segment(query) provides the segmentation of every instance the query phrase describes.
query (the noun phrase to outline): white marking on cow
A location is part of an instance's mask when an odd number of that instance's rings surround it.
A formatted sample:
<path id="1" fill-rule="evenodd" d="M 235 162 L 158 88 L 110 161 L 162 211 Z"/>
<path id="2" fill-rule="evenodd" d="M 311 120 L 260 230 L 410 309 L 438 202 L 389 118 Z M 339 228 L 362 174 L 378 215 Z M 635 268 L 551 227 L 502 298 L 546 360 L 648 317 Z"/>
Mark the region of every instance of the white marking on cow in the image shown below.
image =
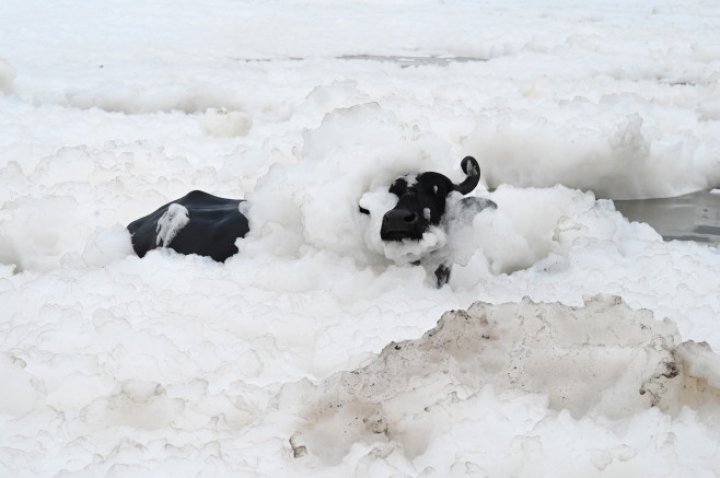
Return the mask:
<path id="1" fill-rule="evenodd" d="M 158 220 L 156 228 L 156 245 L 164 247 L 168 247 L 179 231 L 189 223 L 189 213 L 186 207 L 176 203 L 169 205 L 168 209 Z"/>
<path id="2" fill-rule="evenodd" d="M 423 215 L 426 220 L 430 221 L 431 217 L 431 210 L 428 208 L 424 208 L 423 211 Z"/>

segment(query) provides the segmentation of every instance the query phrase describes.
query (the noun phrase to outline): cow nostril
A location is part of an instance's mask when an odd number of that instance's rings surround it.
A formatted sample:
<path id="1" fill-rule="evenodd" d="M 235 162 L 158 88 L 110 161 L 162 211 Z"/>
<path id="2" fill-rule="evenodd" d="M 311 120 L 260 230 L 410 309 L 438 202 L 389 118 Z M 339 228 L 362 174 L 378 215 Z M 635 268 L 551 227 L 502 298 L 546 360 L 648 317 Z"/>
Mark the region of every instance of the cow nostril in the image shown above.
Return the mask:
<path id="1" fill-rule="evenodd" d="M 410 213 L 404 217 L 404 221 L 407 223 L 412 223 L 416 222 L 417 218 L 417 215 L 414 213 Z"/>

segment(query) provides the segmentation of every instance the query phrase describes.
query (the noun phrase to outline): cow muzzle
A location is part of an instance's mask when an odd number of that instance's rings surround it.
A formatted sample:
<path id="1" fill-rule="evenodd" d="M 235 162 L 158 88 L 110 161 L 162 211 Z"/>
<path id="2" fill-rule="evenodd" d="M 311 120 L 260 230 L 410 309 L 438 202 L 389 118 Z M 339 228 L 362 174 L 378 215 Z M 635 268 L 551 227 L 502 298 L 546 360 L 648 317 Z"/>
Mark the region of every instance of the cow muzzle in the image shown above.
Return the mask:
<path id="1" fill-rule="evenodd" d="M 423 233 L 427 226 L 417 213 L 406 209 L 394 209 L 387 212 L 383 217 L 380 233 L 382 240 L 387 241 L 418 240 L 422 239 Z"/>

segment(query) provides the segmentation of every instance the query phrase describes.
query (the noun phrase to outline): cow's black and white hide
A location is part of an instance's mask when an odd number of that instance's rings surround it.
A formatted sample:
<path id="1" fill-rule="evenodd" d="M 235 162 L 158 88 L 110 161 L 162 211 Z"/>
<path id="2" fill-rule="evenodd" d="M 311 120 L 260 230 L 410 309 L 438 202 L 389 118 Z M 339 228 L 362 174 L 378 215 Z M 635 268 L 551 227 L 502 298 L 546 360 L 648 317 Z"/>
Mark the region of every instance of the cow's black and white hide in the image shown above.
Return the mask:
<path id="1" fill-rule="evenodd" d="M 389 195 L 367 194 L 361 198 L 359 209 L 361 213 L 371 216 L 371 235 L 379 234 L 379 242 L 372 236 L 369 242 L 380 245 L 382 253 L 389 259 L 399 264 L 421 265 L 433 272 L 438 287 L 448 282 L 453 261 L 448 245 L 448 233 L 460 224 L 472 223 L 474 217 L 486 209 L 497 209 L 496 204 L 492 200 L 475 197 L 462 197 L 473 191 L 479 182 L 481 169 L 473 157 L 468 156 L 462 160 L 461 167 L 466 177 L 461 183 L 455 184 L 445 175 L 435 172 L 425 172 L 415 175 L 407 175 L 397 178 L 388 189 Z"/>
<path id="2" fill-rule="evenodd" d="M 208 256 L 217 261 L 223 261 L 237 253 L 236 239 L 244 237 L 249 231 L 248 218 L 239 210 L 243 200 L 221 198 L 196 190 L 183 197 L 164 205 L 152 213 L 134 221 L 126 227 L 130 231 L 133 249 L 141 258 L 150 250 L 161 247 L 168 247 L 182 254 L 193 254 Z"/>

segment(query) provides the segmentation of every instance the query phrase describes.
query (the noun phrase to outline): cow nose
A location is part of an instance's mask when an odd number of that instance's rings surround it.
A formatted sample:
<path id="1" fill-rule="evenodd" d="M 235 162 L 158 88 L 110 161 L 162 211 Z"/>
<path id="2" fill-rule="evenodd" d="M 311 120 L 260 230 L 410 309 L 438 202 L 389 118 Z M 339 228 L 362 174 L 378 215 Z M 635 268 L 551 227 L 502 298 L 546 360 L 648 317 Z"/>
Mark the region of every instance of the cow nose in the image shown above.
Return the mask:
<path id="1" fill-rule="evenodd" d="M 385 213 L 380 231 L 381 239 L 385 241 L 399 241 L 407 239 L 412 239 L 419 240 L 423 234 L 421 225 L 422 223 L 419 215 L 411 210 L 402 208 L 391 210 Z"/>
<path id="2" fill-rule="evenodd" d="M 418 220 L 418 215 L 411 211 L 401 209 L 399 210 L 391 210 L 386 213 L 383 218 L 383 224 L 389 227 L 396 228 L 401 230 L 407 227 L 414 225 Z"/>
<path id="3" fill-rule="evenodd" d="M 411 212 L 412 213 L 407 214 L 403 217 L 403 221 L 406 223 L 410 223 L 411 224 L 416 222 L 417 220 L 417 216 L 416 214 Z"/>

